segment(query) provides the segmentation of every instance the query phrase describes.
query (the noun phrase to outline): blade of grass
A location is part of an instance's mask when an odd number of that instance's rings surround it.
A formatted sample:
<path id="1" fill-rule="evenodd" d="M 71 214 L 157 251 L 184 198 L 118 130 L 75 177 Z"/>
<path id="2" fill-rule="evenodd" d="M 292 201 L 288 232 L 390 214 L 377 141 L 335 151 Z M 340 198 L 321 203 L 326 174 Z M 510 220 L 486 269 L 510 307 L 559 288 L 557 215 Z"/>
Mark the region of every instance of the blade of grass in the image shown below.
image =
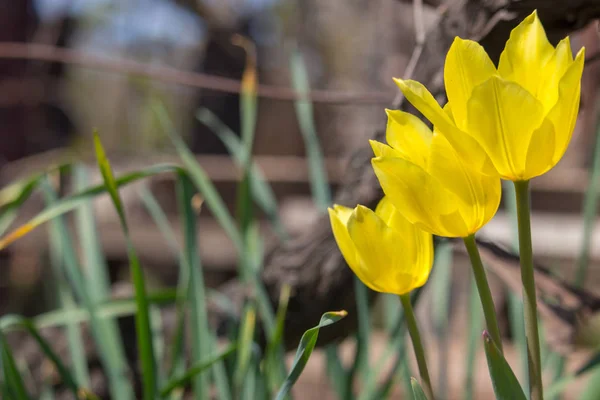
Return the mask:
<path id="1" fill-rule="evenodd" d="M 274 392 L 282 383 L 287 373 L 287 369 L 285 363 L 285 353 L 283 345 L 283 340 L 285 324 L 285 320 L 291 292 L 291 286 L 284 284 L 281 289 L 278 308 L 276 315 L 274 331 L 272 336 L 268 341 L 265 352 L 266 367 L 265 369 L 268 387 L 270 392 Z"/>
<path id="2" fill-rule="evenodd" d="M 79 388 L 73 376 L 69 370 L 64 364 L 45 339 L 41 335 L 33 323 L 26 318 L 20 317 L 21 318 L 16 318 L 15 323 L 28 332 L 32 336 L 39 346 L 42 352 L 54 365 L 61 379 L 77 399 Z M 2 346 L 6 352 L 7 348 L 7 344 L 3 333 L 0 331 L 0 341 L 2 341 Z M 3 360 L 3 365 L 7 366 L 7 360 L 9 364 L 15 361 L 9 353 L 4 353 L 10 357 Z"/>
<path id="3" fill-rule="evenodd" d="M 233 380 L 236 394 L 235 398 L 240 398 L 244 392 L 244 388 L 247 384 L 247 377 L 250 366 L 254 338 L 256 319 L 256 312 L 255 305 L 250 301 L 244 308 L 243 318 L 239 332 L 238 341 L 238 349 L 237 360 Z"/>
<path id="4" fill-rule="evenodd" d="M 345 400 L 345 394 L 347 390 L 347 381 L 348 377 L 347 372 L 342 363 L 339 354 L 339 348 L 338 344 L 334 343 L 326 346 L 325 349 L 327 375 L 329 383 L 339 398 Z"/>
<path id="5" fill-rule="evenodd" d="M 214 355 L 196 363 L 181 376 L 173 379 L 165 384 L 165 385 L 161 390 L 160 396 L 164 397 L 168 396 L 173 390 L 184 387 L 187 385 L 198 375 L 212 367 L 216 363 L 221 361 L 233 353 L 237 348 L 236 344 L 230 344 L 228 347 Z"/>
<path id="6" fill-rule="evenodd" d="M 451 245 L 445 244 L 436 247 L 436 260 L 431 279 L 432 291 L 432 313 L 434 333 L 438 347 L 438 370 L 437 399 L 442 400 L 447 398 L 448 390 L 449 338 L 449 318 L 451 299 L 452 272 L 453 260 L 453 249 Z"/>
<path id="7" fill-rule="evenodd" d="M 107 371 L 111 393 L 126 398 L 132 394 L 122 373 L 126 365 L 124 356 L 119 360 L 116 355 L 120 345 L 116 329 L 112 335 L 106 324 L 110 321 L 104 321 L 96 317 L 95 312 L 96 305 L 101 299 L 96 300 L 92 299 L 98 289 L 88 290 L 88 286 L 93 286 L 92 279 L 100 277 L 90 276 L 85 280 L 76 254 L 74 243 L 63 219 L 59 215 L 53 218 L 50 226 L 53 230 L 50 237 L 51 243 L 60 238 L 60 242 L 54 244 L 54 248 L 59 248 L 62 260 L 61 264 L 64 270 L 64 274 L 70 282 L 73 290 L 89 311 L 91 316 L 92 333 L 101 350 L 101 359 Z M 47 199 L 47 209 L 53 209 L 60 201 L 50 186 L 42 181 L 42 188 Z M 83 345 L 81 339 L 74 338 L 74 351 L 81 354 Z M 58 282 L 61 282 L 62 271 L 56 271 Z M 84 359 L 79 361 L 87 370 L 87 361 Z M 67 292 L 65 301 L 74 302 L 68 298 L 71 292 Z M 70 335 L 78 335 L 75 331 Z M 102 282 L 97 283 L 102 287 Z M 68 290 L 63 287 L 63 291 Z"/>
<path id="8" fill-rule="evenodd" d="M 4 379 L 6 386 L 7 392 L 11 393 L 14 399 L 19 400 L 27 400 L 30 398 L 25 387 L 25 384 L 17 367 L 13 356 L 9 346 L 3 333 L 0 331 L 0 347 L 2 363 L 4 375 Z"/>
<path id="9" fill-rule="evenodd" d="M 469 281 L 471 281 L 469 294 L 468 298 L 469 302 L 468 307 L 469 319 L 468 328 L 466 361 L 465 376 L 465 389 L 464 400 L 472 400 L 475 387 L 475 382 L 474 378 L 475 372 L 475 363 L 479 341 L 479 336 L 483 328 L 483 313 L 480 304 L 479 296 L 474 276 L 472 274 Z"/>
<path id="10" fill-rule="evenodd" d="M 135 290 L 135 297 L 138 308 L 135 319 L 138 348 L 141 364 L 142 372 L 143 396 L 145 400 L 154 400 L 156 396 L 157 386 L 157 373 L 155 357 L 152 342 L 152 333 L 149 315 L 149 304 L 147 298 L 143 273 L 135 250 L 129 236 L 129 231 L 124 211 L 118 191 L 116 182 L 109 163 L 101 143 L 97 132 L 95 132 L 94 137 L 95 150 L 99 168 L 103 178 L 107 190 L 111 198 L 120 220 L 121 226 L 125 235 L 132 279 Z"/>
<path id="11" fill-rule="evenodd" d="M 173 125 L 163 105 L 157 101 L 154 105 L 154 109 L 160 124 L 173 143 L 189 175 L 190 179 L 202 196 L 209 209 L 233 243 L 238 254 L 245 262 L 245 254 L 244 237 L 237 227 L 233 219 L 213 184 L 192 153 L 183 141 L 177 134 Z M 268 337 L 272 335 L 274 323 L 274 314 L 265 288 L 257 277 L 247 272 L 246 263 L 242 261 L 239 272 L 241 281 L 249 283 L 254 287 L 261 319 Z"/>
<path id="12" fill-rule="evenodd" d="M 50 252 L 50 261 L 53 280 L 58 297 L 59 305 L 59 309 L 64 310 L 72 309 L 75 305 L 74 299 L 68 284 L 62 271 L 62 264 L 68 256 L 68 251 L 65 251 L 67 244 L 71 241 L 62 218 L 59 217 L 51 221 L 49 228 Z M 67 342 L 76 379 L 79 384 L 84 387 L 90 387 L 90 382 L 88 364 L 84 349 L 83 341 L 80 328 L 76 323 L 70 323 L 66 326 Z M 57 196 L 47 179 L 41 181 L 41 186 L 47 206 L 51 206 L 57 199 Z"/>
<path id="13" fill-rule="evenodd" d="M 55 203 L 52 207 L 47 207 L 18 228 L 13 230 L 9 233 L 0 239 L 0 250 L 5 248 L 13 242 L 22 237 L 41 225 L 58 216 L 73 210 L 98 195 L 106 193 L 105 185 L 101 184 L 89 188 L 84 191 L 62 198 Z M 126 174 L 116 180 L 116 186 L 123 186 L 138 180 L 164 173 L 183 171 L 180 167 L 174 165 L 164 164 L 160 164 L 138 171 Z"/>
<path id="14" fill-rule="evenodd" d="M 197 242 L 196 214 L 193 209 L 193 200 L 194 192 L 192 184 L 187 176 L 179 175 L 177 183 L 177 192 L 180 212 L 184 234 L 184 264 L 188 266 L 189 288 L 187 296 L 190 314 L 192 341 L 192 363 L 200 362 L 205 354 L 210 352 L 210 337 L 205 300 L 205 288 L 203 276 L 201 272 L 200 257 L 198 253 Z M 204 375 L 197 375 L 192 381 L 193 392 L 196 399 L 208 399 L 208 377 Z"/>
<path id="15" fill-rule="evenodd" d="M 560 395 L 566 389 L 569 384 L 573 383 L 574 380 L 588 373 L 598 373 L 600 370 L 600 353 L 596 353 L 588 359 L 588 361 L 574 372 L 569 374 L 564 375 L 559 379 L 555 381 L 548 387 L 547 394 L 548 397 L 555 397 Z M 584 396 L 588 394 L 584 392 Z"/>
<path id="16" fill-rule="evenodd" d="M 592 165 L 588 186 L 584 197 L 583 208 L 583 240 L 578 258 L 574 284 L 578 287 L 583 287 L 588 273 L 590 253 L 593 230 L 595 226 L 600 186 L 600 120 L 597 120 L 596 133 Z M 597 397 L 600 392 L 600 372 L 596 371 L 591 378 L 587 387 L 584 391 L 580 399 L 585 400 Z M 558 365 L 557 372 L 563 372 L 565 360 L 563 359 L 561 364 Z"/>
<path id="17" fill-rule="evenodd" d="M 366 376 L 369 370 L 369 354 L 370 322 L 370 314 L 368 296 L 368 288 L 354 275 L 354 287 L 357 306 L 358 328 L 355 338 L 356 347 L 353 361 L 347 373 L 345 383 L 345 389 L 342 399 L 348 399 L 352 398 L 356 373 L 359 369 L 363 376 Z"/>
<path id="18" fill-rule="evenodd" d="M 328 312 L 322 315 L 321 319 L 318 325 L 306 331 L 302 337 L 294 359 L 292 363 L 291 370 L 276 396 L 275 400 L 282 400 L 286 397 L 307 364 L 318 339 L 319 330 L 324 327 L 328 326 L 340 320 L 346 316 L 347 312 L 342 310 L 337 312 Z"/>
<path id="19" fill-rule="evenodd" d="M 418 381 L 414 378 L 411 378 L 411 385 L 414 397 L 415 400 L 427 400 L 427 398 L 421 386 Z"/>
<path id="20" fill-rule="evenodd" d="M 249 179 L 253 199 L 263 211 L 269 220 L 278 236 L 283 240 L 288 239 L 288 235 L 279 217 L 278 206 L 276 198 L 270 186 L 264 177 L 262 172 L 255 162 L 251 162 Z M 219 120 L 217 116 L 209 110 L 205 108 L 200 108 L 196 114 L 196 118 L 201 122 L 212 130 L 226 147 L 232 157 L 238 165 L 243 166 L 244 156 L 244 149 L 241 141 L 232 130 Z"/>
<path id="21" fill-rule="evenodd" d="M 310 88 L 308 75 L 304 61 L 300 52 L 295 49 L 290 58 L 290 69 L 293 89 L 300 97 L 295 102 L 295 109 L 301 132 L 304 140 L 309 169 L 310 179 L 313 198 L 316 204 L 321 211 L 326 211 L 331 204 L 331 198 L 326 169 L 323 160 L 323 155 L 320 146 L 319 141 L 314 122 L 312 103 L 309 99 Z"/>

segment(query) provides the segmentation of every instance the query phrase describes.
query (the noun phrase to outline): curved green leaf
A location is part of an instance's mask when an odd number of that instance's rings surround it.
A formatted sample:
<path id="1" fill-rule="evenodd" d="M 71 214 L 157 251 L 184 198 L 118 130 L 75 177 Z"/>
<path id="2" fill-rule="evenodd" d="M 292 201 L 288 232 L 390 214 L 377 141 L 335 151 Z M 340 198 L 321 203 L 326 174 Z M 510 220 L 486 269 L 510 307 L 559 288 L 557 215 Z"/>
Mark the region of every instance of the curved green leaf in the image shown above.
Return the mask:
<path id="1" fill-rule="evenodd" d="M 483 337 L 484 341 L 484 346 L 490 374 L 494 390 L 497 400 L 526 400 L 526 397 L 514 373 L 500 351 L 494 343 L 487 331 L 484 331 Z"/>
<path id="2" fill-rule="evenodd" d="M 414 397 L 415 400 L 427 400 L 425 393 L 420 384 L 415 378 L 411 378 L 411 385 Z"/>
<path id="3" fill-rule="evenodd" d="M 321 319 L 318 325 L 306 331 L 302 337 L 294 359 L 292 365 L 290 372 L 276 396 L 276 400 L 283 400 L 289 392 L 292 387 L 295 383 L 305 367 L 315 347 L 320 329 L 333 324 L 344 318 L 347 314 L 347 312 L 343 310 L 342 311 L 332 312 L 328 312 L 322 315 Z"/>

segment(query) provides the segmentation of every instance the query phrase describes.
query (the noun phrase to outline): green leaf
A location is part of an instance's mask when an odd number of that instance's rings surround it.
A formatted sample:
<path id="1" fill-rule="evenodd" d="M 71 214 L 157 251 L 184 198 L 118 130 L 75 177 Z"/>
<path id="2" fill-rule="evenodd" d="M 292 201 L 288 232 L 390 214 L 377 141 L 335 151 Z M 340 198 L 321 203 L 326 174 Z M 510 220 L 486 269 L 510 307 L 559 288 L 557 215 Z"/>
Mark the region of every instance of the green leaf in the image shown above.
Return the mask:
<path id="1" fill-rule="evenodd" d="M 283 344 L 283 340 L 286 315 L 292 288 L 288 284 L 284 284 L 281 289 L 278 308 L 276 315 L 275 325 L 273 334 L 268 341 L 265 352 L 265 358 L 267 366 L 266 371 L 270 390 L 276 390 L 281 384 L 287 373 L 285 362 L 285 353 Z"/>
<path id="2" fill-rule="evenodd" d="M 425 393 L 420 384 L 415 378 L 411 378 L 411 385 L 414 397 L 415 400 L 427 400 Z"/>
<path id="3" fill-rule="evenodd" d="M 245 306 L 241 327 L 239 331 L 238 344 L 238 352 L 236 365 L 233 379 L 235 388 L 237 395 L 236 397 L 239 398 L 245 383 L 246 378 L 250 365 L 252 350 L 254 343 L 254 338 L 256 319 L 256 311 L 254 303 L 250 303 Z"/>
<path id="4" fill-rule="evenodd" d="M 297 380 L 305 367 L 315 347 L 320 329 L 333 324 L 342 319 L 347 315 L 347 311 L 343 311 L 332 312 L 328 312 L 322 315 L 321 319 L 318 325 L 306 331 L 302 337 L 294 359 L 292 365 L 290 372 L 276 396 L 276 400 L 283 400 Z"/>
<path id="5" fill-rule="evenodd" d="M 483 320 L 483 313 L 480 303 L 478 291 L 474 276 L 470 273 L 470 289 L 468 299 L 468 311 L 469 319 L 468 326 L 467 345 L 465 375 L 465 389 L 464 400 L 473 400 L 476 355 L 479 344 L 479 336 L 484 323 Z"/>
<path id="6" fill-rule="evenodd" d="M 489 370 L 495 394 L 497 400 L 526 400 L 526 397 L 517 379 L 512 370 L 486 330 L 485 330 L 483 336 L 484 342 L 484 346 Z"/>
<path id="7" fill-rule="evenodd" d="M 0 348 L 2 369 L 4 373 L 4 382 L 6 386 L 6 391 L 12 394 L 13 398 L 17 400 L 27 400 L 30 398 L 27 392 L 21 375 L 17 367 L 9 346 L 3 333 L 0 331 Z M 11 398 L 8 395 L 7 398 Z"/>
<path id="8" fill-rule="evenodd" d="M 194 190 L 192 184 L 187 176 L 181 174 L 178 178 L 177 194 L 184 233 L 184 250 L 183 254 L 184 264 L 189 268 L 186 275 L 189 279 L 189 289 L 187 295 L 188 305 L 190 309 L 190 319 L 192 338 L 192 363 L 197 363 L 201 361 L 204 355 L 210 352 L 211 342 L 211 334 L 209 330 L 207 311 L 205 302 L 206 294 L 199 252 L 198 254 L 197 238 L 196 215 L 193 209 L 193 202 Z M 191 382 L 196 399 L 209 399 L 209 388 L 207 375 L 197 375 Z M 182 335 L 183 331 L 178 333 Z"/>
<path id="9" fill-rule="evenodd" d="M 178 388 L 182 388 L 189 384 L 189 383 L 196 375 L 200 374 L 208 369 L 231 354 L 236 350 L 236 344 L 231 344 L 225 349 L 210 357 L 195 364 L 181 376 L 170 381 L 165 385 L 161 391 L 161 396 L 164 397 L 168 396 L 172 391 Z"/>
<path id="10" fill-rule="evenodd" d="M 331 204 L 331 195 L 328 182 L 327 171 L 324 164 L 323 157 L 314 121 L 313 110 L 309 97 L 310 88 L 308 75 L 304 61 L 300 52 L 296 50 L 292 54 L 290 60 L 290 67 L 292 82 L 292 86 L 295 92 L 300 95 L 299 99 L 295 101 L 295 108 L 301 132 L 304 140 L 309 169 L 310 179 L 313 197 L 316 204 L 320 210 L 325 211 Z"/>
<path id="11" fill-rule="evenodd" d="M 152 332 L 149 311 L 149 304 L 146 294 L 144 278 L 137 254 L 129 236 L 129 231 L 124 211 L 120 197 L 117 190 L 117 184 L 97 133 L 95 131 L 94 138 L 95 150 L 99 168 L 103 177 L 106 188 L 118 213 L 125 236 L 132 280 L 135 291 L 135 296 L 137 307 L 137 311 L 135 319 L 136 323 L 136 332 L 138 348 L 142 371 L 143 397 L 146 400 L 154 400 L 156 396 L 158 378 L 154 351 L 152 343 Z"/>
<path id="12" fill-rule="evenodd" d="M 264 177 L 262 172 L 256 163 L 252 162 L 250 167 L 249 174 L 250 187 L 253 199 L 263 211 L 266 215 L 279 237 L 284 240 L 289 237 L 279 217 L 278 206 L 276 198 L 273 191 Z M 196 118 L 212 130 L 223 143 L 234 160 L 239 166 L 243 166 L 244 158 L 244 149 L 241 141 L 234 132 L 221 121 L 209 110 L 205 108 L 200 108 L 196 114 Z"/>

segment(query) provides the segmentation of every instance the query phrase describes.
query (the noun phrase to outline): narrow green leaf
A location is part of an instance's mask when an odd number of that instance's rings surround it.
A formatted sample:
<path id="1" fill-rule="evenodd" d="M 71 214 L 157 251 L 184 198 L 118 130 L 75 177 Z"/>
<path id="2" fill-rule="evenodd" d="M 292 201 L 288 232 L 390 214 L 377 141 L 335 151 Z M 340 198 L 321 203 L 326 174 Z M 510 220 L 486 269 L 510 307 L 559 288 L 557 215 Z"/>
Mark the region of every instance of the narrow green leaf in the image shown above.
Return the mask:
<path id="1" fill-rule="evenodd" d="M 284 284 L 281 289 L 278 308 L 277 310 L 274 331 L 266 346 L 265 354 L 266 368 L 265 368 L 268 387 L 270 391 L 274 392 L 282 383 L 287 374 L 287 370 L 285 362 L 285 354 L 283 341 L 286 315 L 291 293 L 291 288 L 288 284 Z"/>
<path id="2" fill-rule="evenodd" d="M 574 372 L 563 376 L 556 380 L 544 391 L 546 396 L 549 398 L 560 396 L 560 394 L 564 392 L 568 385 L 578 378 L 588 373 L 592 372 L 596 375 L 600 369 L 600 353 L 596 353 L 588 359 L 588 361 Z M 594 385 L 590 383 L 582 396 L 588 396 L 594 393 L 590 389 Z M 594 392 L 599 393 L 600 391 Z M 593 376 L 589 378 L 593 378 Z"/>
<path id="3" fill-rule="evenodd" d="M 149 304 L 146 294 L 144 278 L 137 254 L 130 239 L 128 227 L 122 203 L 117 190 L 117 184 L 97 133 L 95 131 L 94 138 L 95 150 L 99 168 L 103 177 L 106 188 L 112 200 L 121 221 L 121 226 L 124 231 L 132 279 L 135 292 L 136 303 L 138 309 L 135 317 L 137 341 L 142 370 L 143 396 L 145 400 L 154 400 L 156 395 L 158 379 L 154 352 L 152 344 L 152 333 L 149 312 Z"/>
<path id="4" fill-rule="evenodd" d="M 508 364 L 488 333 L 484 330 L 483 339 L 485 352 L 495 394 L 497 400 L 525 400 L 526 397 L 516 377 Z"/>
<path id="5" fill-rule="evenodd" d="M 347 312 L 342 310 L 337 312 L 328 312 L 323 315 L 318 325 L 306 331 L 302 337 L 294 359 L 292 365 L 290 372 L 276 396 L 276 400 L 283 400 L 297 380 L 305 367 L 314 349 L 318 338 L 319 330 L 324 327 L 328 326 L 340 320 L 346 316 Z"/>
<path id="6" fill-rule="evenodd" d="M 226 348 L 211 357 L 209 357 L 205 360 L 196 363 L 180 377 L 173 379 L 166 384 L 161 391 L 161 396 L 164 397 L 168 396 L 172 391 L 178 388 L 182 388 L 189 384 L 192 379 L 197 375 L 205 371 L 211 367 L 216 363 L 224 359 L 236 350 L 236 344 L 231 344 Z"/>
<path id="7" fill-rule="evenodd" d="M 354 359 L 347 373 L 345 391 L 343 395 L 344 399 L 350 398 L 354 389 L 354 383 L 356 372 L 360 370 L 364 377 L 370 371 L 369 360 L 369 348 L 370 328 L 371 322 L 369 304 L 369 289 L 362 283 L 358 277 L 354 276 L 354 283 L 355 297 L 357 305 L 358 327 L 356 335 L 356 343 Z"/>
<path id="8" fill-rule="evenodd" d="M 75 307 L 75 301 L 65 276 L 62 271 L 62 263 L 76 261 L 69 259 L 71 254 L 66 247 L 72 246 L 72 242 L 64 221 L 61 216 L 52 221 L 49 227 L 50 253 L 50 261 L 53 280 L 58 297 L 59 303 L 59 308 L 64 311 L 71 309 Z M 67 341 L 76 379 L 79 384 L 84 387 L 90 387 L 88 364 L 84 348 L 80 327 L 75 323 L 69 323 L 66 328 Z M 47 180 L 42 180 L 41 185 L 47 206 L 50 206 L 58 199 L 56 194 Z"/>
<path id="9" fill-rule="evenodd" d="M 333 343 L 325 346 L 326 368 L 328 380 L 338 397 L 338 398 L 343 399 L 346 392 L 348 376 L 347 372 L 342 364 L 338 350 L 338 343 Z"/>
<path id="10" fill-rule="evenodd" d="M 447 244 L 443 244 L 436 247 L 435 258 L 435 264 L 430 281 L 432 288 L 432 313 L 434 332 L 438 349 L 438 382 L 436 386 L 436 399 L 443 400 L 447 398 L 449 387 L 448 377 L 450 337 L 449 332 L 449 320 L 448 316 L 450 312 L 453 258 L 453 247 Z"/>
<path id="11" fill-rule="evenodd" d="M 251 162 L 249 180 L 253 199 L 263 211 L 269 220 L 278 236 L 284 240 L 289 237 L 279 217 L 278 204 L 273 191 L 256 163 Z M 243 166 L 244 158 L 244 149 L 241 141 L 234 132 L 221 121 L 220 121 L 216 115 L 206 108 L 200 108 L 196 114 L 196 118 L 212 130 L 226 147 L 231 156 L 239 166 Z"/>
<path id="12" fill-rule="evenodd" d="M 427 400 L 425 393 L 420 384 L 415 378 L 411 378 L 411 385 L 414 397 L 415 400 Z"/>
<path id="13" fill-rule="evenodd" d="M 468 311 L 469 317 L 467 343 L 465 375 L 465 389 L 464 400 L 472 400 L 475 387 L 475 383 L 474 379 L 475 373 L 475 363 L 479 342 L 479 336 L 483 326 L 483 313 L 480 303 L 478 291 L 474 276 L 470 273 L 470 289 L 468 299 Z"/>
<path id="14" fill-rule="evenodd" d="M 210 353 L 210 334 L 208 324 L 208 319 L 205 301 L 205 288 L 197 245 L 196 215 L 192 205 L 194 193 L 192 184 L 187 176 L 179 175 L 177 185 L 179 206 L 184 232 L 184 250 L 183 255 L 184 263 L 189 269 L 186 275 L 189 279 L 189 290 L 187 294 L 187 298 L 190 311 L 190 316 L 192 339 L 192 363 L 200 362 L 206 354 Z M 204 375 L 197 375 L 192 382 L 195 399 L 209 399 L 208 377 Z"/>
<path id="15" fill-rule="evenodd" d="M 246 376 L 250 367 L 251 358 L 254 341 L 255 326 L 256 320 L 256 312 L 254 303 L 250 303 L 245 306 L 241 327 L 239 331 L 238 344 L 238 353 L 236 366 L 234 374 L 234 385 L 239 398 L 246 381 Z"/>
<path id="16" fill-rule="evenodd" d="M 9 346 L 3 333 L 0 331 L 0 347 L 3 371 L 4 373 L 4 381 L 6 385 L 6 390 L 17 400 L 27 400 L 30 398 L 28 394 L 20 373 L 17 367 Z"/>
<path id="17" fill-rule="evenodd" d="M 316 204 L 320 210 L 325 211 L 331 204 L 331 197 L 324 160 L 314 122 L 312 103 L 309 98 L 310 87 L 308 75 L 304 61 L 300 52 L 297 50 L 292 53 L 290 60 L 290 68 L 293 88 L 301 97 L 295 101 L 296 113 L 303 138 L 307 155 L 312 193 Z"/>
<path id="18" fill-rule="evenodd" d="M 91 187 L 86 190 L 60 199 L 51 207 L 47 207 L 25 223 L 0 239 L 0 249 L 6 248 L 9 244 L 22 237 L 41 225 L 58 216 L 73 210 L 98 195 L 106 193 L 106 188 L 104 184 Z M 123 186 L 144 178 L 168 172 L 174 172 L 183 171 L 180 167 L 173 165 L 165 164 L 161 164 L 124 175 L 116 180 L 117 186 Z"/>

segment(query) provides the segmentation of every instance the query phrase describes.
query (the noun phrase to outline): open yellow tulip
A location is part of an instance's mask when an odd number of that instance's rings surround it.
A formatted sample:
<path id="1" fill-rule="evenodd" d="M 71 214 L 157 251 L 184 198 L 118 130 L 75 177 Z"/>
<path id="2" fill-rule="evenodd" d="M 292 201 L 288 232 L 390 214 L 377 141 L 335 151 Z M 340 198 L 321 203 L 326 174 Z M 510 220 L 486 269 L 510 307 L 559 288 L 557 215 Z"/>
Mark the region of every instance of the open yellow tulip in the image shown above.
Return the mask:
<path id="1" fill-rule="evenodd" d="M 328 209 L 334 235 L 341 252 L 347 263 L 360 280 L 373 291 L 403 295 L 425 284 L 429 276 L 433 262 L 433 243 L 431 234 L 422 231 L 411 224 L 399 214 L 386 196 L 377 205 L 375 212 L 361 205 L 353 209 L 338 205 Z"/>
<path id="2" fill-rule="evenodd" d="M 554 48 L 548 41 L 542 25 L 535 11 L 513 30 L 502 54 L 497 69 L 481 46 L 476 42 L 456 38 L 447 55 L 444 72 L 445 86 L 451 111 L 445 112 L 423 85 L 415 81 L 394 79 L 407 99 L 440 131 L 471 165 L 487 174 L 497 172 L 502 178 L 514 181 L 525 181 L 545 173 L 558 163 L 567 149 L 574 128 L 579 106 L 580 84 L 584 61 L 584 48 L 573 58 L 569 38 L 565 38 Z M 491 170 L 489 160 L 493 166 Z"/>
<path id="3" fill-rule="evenodd" d="M 436 130 L 434 133 L 417 117 L 402 111 L 387 110 L 388 120 L 386 136 L 389 146 L 375 141 L 370 142 L 376 157 L 371 162 L 385 194 L 406 219 L 420 228 L 435 235 L 449 237 L 466 237 L 475 233 L 494 216 L 500 203 L 501 191 L 500 180 L 497 175 L 484 175 L 477 170 L 469 167 L 445 137 Z"/>

